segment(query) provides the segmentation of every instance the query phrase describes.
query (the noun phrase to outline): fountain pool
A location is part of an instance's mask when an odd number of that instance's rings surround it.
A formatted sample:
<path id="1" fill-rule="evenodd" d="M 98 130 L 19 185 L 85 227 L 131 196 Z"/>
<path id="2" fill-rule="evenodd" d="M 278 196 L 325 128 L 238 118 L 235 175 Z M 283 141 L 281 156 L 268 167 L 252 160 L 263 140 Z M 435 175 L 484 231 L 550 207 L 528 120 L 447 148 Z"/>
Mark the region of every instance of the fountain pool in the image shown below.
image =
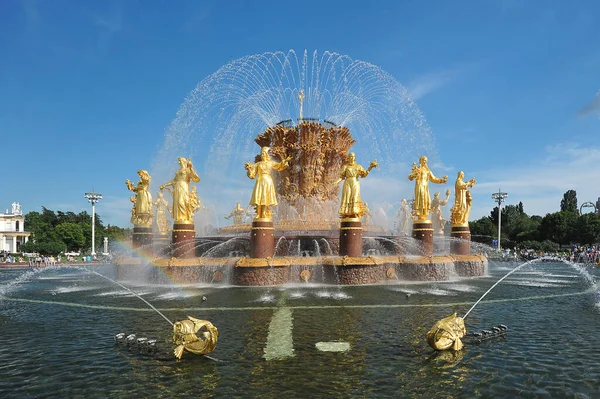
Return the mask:
<path id="1" fill-rule="evenodd" d="M 3 347 L 0 353 L 0 396 L 5 397 L 263 397 L 511 397 L 593 397 L 597 392 L 600 367 L 595 343 L 600 325 L 600 302 L 596 283 L 600 270 L 593 268 L 579 270 L 559 262 L 539 262 L 523 267 L 498 284 L 470 314 L 466 322 L 470 332 L 502 323 L 510 327 L 507 336 L 469 345 L 461 352 L 435 352 L 426 344 L 425 333 L 435 321 L 455 311 L 463 315 L 480 296 L 501 277 L 520 264 L 490 261 L 487 276 L 457 281 L 403 283 L 362 286 L 330 286 L 315 284 L 298 284 L 275 287 L 238 287 L 207 285 L 141 285 L 120 281 L 152 304 L 171 320 L 182 320 L 188 315 L 208 319 L 219 329 L 219 341 L 211 359 L 191 356 L 177 360 L 162 360 L 117 347 L 112 337 L 121 332 L 167 341 L 173 329 L 166 320 L 132 294 L 89 270 L 59 267 L 38 271 L 29 269 L 0 271 L 0 323 Z M 106 276 L 114 278 L 114 266 L 108 265 L 92 269 Z"/>

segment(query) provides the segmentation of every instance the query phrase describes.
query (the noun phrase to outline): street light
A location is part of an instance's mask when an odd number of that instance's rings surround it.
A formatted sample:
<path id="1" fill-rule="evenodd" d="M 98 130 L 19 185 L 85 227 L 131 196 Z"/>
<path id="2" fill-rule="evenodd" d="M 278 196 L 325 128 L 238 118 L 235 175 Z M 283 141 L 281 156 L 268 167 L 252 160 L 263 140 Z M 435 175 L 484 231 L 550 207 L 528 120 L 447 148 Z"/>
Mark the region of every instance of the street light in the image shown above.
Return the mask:
<path id="1" fill-rule="evenodd" d="M 92 205 L 92 250 L 91 254 L 92 258 L 94 258 L 96 254 L 95 249 L 95 205 L 101 198 L 102 200 L 102 194 L 96 193 L 92 190 L 92 192 L 85 193 L 85 195 L 84 195 Z"/>
<path id="2" fill-rule="evenodd" d="M 500 251 L 501 247 L 501 210 L 502 203 L 508 196 L 509 195 L 505 192 L 501 192 L 500 188 L 497 193 L 492 193 L 492 197 L 498 204 L 498 251 Z"/>

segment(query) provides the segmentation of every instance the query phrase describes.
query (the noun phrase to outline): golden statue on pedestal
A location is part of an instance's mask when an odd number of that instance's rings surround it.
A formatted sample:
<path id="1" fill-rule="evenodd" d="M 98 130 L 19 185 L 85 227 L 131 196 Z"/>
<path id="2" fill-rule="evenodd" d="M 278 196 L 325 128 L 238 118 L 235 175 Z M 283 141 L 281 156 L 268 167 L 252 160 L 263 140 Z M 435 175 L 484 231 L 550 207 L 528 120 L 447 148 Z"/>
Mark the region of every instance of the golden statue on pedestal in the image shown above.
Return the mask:
<path id="1" fill-rule="evenodd" d="M 150 176 L 146 170 L 138 170 L 138 174 L 140 179 L 135 187 L 129 179 L 126 180 L 127 189 L 135 193 L 135 197 L 130 197 L 130 199 L 133 204 L 131 219 L 131 223 L 136 227 L 152 227 L 152 197 L 149 191 L 150 180 Z"/>
<path id="2" fill-rule="evenodd" d="M 170 213 L 168 201 L 164 197 L 163 191 L 158 191 L 157 200 L 153 203 L 156 207 L 156 223 L 159 236 L 160 235 L 167 235 L 170 229 L 170 225 L 167 214 Z"/>
<path id="3" fill-rule="evenodd" d="M 256 216 L 253 220 L 260 221 L 271 221 L 272 212 L 269 207 L 277 205 L 277 201 L 274 184 L 271 175 L 271 169 L 282 171 L 288 168 L 290 157 L 283 157 L 282 162 L 277 162 L 271 161 L 269 154 L 269 147 L 261 147 L 260 159 L 257 163 L 245 162 L 245 168 L 247 171 L 247 176 L 251 179 L 256 179 L 250 202 L 250 205 L 255 207 L 256 211 Z"/>
<path id="4" fill-rule="evenodd" d="M 447 176 L 440 178 L 435 177 L 429 168 L 427 164 L 428 161 L 426 156 L 421 156 L 419 165 L 413 164 L 412 171 L 408 178 L 411 181 L 416 180 L 415 184 L 413 209 L 415 217 L 419 221 L 426 221 L 431 209 L 431 199 L 428 185 L 430 181 L 437 184 L 447 183 Z"/>
<path id="5" fill-rule="evenodd" d="M 466 333 L 464 319 L 458 316 L 455 312 L 454 314 L 438 321 L 427 334 L 426 337 L 428 343 L 434 350 L 445 350 L 452 349 L 456 351 L 462 350 L 463 346 L 461 339 Z"/>
<path id="6" fill-rule="evenodd" d="M 197 319 L 188 315 L 188 320 L 179 321 L 174 323 L 173 341 L 177 346 L 174 350 L 174 355 L 179 359 L 182 357 L 184 350 L 197 354 L 204 355 L 213 351 L 216 346 L 218 338 L 218 329 L 209 321 Z M 204 329 L 200 339 L 196 334 L 202 329 Z"/>
<path id="7" fill-rule="evenodd" d="M 468 226 L 468 220 L 471 208 L 472 202 L 471 194 L 469 188 L 473 187 L 476 182 L 474 178 L 466 182 L 464 180 L 464 172 L 460 171 L 458 174 L 455 185 L 455 201 L 453 206 L 451 209 L 451 221 L 454 226 Z"/>
<path id="8" fill-rule="evenodd" d="M 360 164 L 356 163 L 356 157 L 354 152 L 350 152 L 347 157 L 347 161 L 342 167 L 338 180 L 334 182 L 334 186 L 338 184 L 344 179 L 341 202 L 339 213 L 340 217 L 344 219 L 358 219 L 365 214 L 365 206 L 362 202 L 360 192 L 360 185 L 359 178 L 365 178 L 370 172 L 374 168 L 379 166 L 376 160 L 371 162 L 369 167 L 366 171 Z"/>
<path id="9" fill-rule="evenodd" d="M 447 204 L 450 196 L 451 190 L 448 189 L 446 192 L 446 196 L 445 200 L 440 200 L 440 192 L 436 192 L 432 201 L 431 206 L 432 222 L 433 226 L 434 234 L 440 235 L 444 235 L 444 228 L 446 221 L 443 217 L 442 211 L 442 207 Z"/>
<path id="10" fill-rule="evenodd" d="M 190 195 L 190 186 L 191 182 L 199 183 L 200 179 L 193 167 L 191 159 L 179 156 L 178 160 L 180 167 L 173 180 L 160 186 L 160 191 L 167 187 L 169 192 L 172 192 L 173 201 L 171 214 L 175 223 L 192 223 L 193 219 L 193 213 L 199 206 L 199 202 L 192 203 L 197 200 L 197 196 Z M 194 189 L 191 194 L 195 193 Z M 168 188 L 170 186 L 172 190 Z"/>
<path id="11" fill-rule="evenodd" d="M 242 208 L 240 203 L 238 202 L 235 207 L 231 212 L 229 215 L 224 217 L 225 219 L 229 219 L 233 217 L 233 225 L 238 225 L 243 224 L 243 219 L 246 214 L 246 210 Z"/>

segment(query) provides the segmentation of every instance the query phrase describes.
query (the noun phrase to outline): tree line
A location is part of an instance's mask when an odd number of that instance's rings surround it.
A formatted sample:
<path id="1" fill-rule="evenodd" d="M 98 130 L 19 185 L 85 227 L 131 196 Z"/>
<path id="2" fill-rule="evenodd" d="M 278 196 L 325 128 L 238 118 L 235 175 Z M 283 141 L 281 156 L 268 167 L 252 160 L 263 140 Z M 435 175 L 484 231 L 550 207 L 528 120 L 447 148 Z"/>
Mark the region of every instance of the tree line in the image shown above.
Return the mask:
<path id="1" fill-rule="evenodd" d="M 600 215 L 593 212 L 581 215 L 577 205 L 577 195 L 575 190 L 568 190 L 564 195 L 560 205 L 560 211 L 548 214 L 543 217 L 535 215 L 529 216 L 525 213 L 522 201 L 517 205 L 507 205 L 501 209 L 501 245 L 505 248 L 525 248 L 548 251 L 575 244 L 580 245 L 594 245 L 600 243 Z M 472 236 L 472 240 L 490 245 L 492 244 L 492 240 L 497 239 L 498 219 L 498 206 L 490 212 L 490 216 L 485 216 L 469 223 Z"/>
<path id="2" fill-rule="evenodd" d="M 594 245 L 600 243 L 600 215 L 593 213 L 580 214 L 577 204 L 576 190 L 569 190 L 564 195 L 558 212 L 550 213 L 543 217 L 535 215 L 530 216 L 525 213 L 522 201 L 517 205 L 507 205 L 501 209 L 501 244 L 503 248 L 527 248 L 546 251 L 555 250 L 561 246 L 580 245 Z M 21 245 L 20 252 L 37 252 L 48 255 L 74 251 L 81 252 L 91 251 L 91 240 L 92 220 L 91 215 L 84 211 L 78 214 L 71 212 L 53 211 L 42 207 L 42 212 L 30 212 L 25 215 L 25 230 L 32 233 L 29 242 Z M 494 239 L 497 239 L 498 207 L 494 207 L 489 215 L 469 223 L 473 241 L 491 245 Z M 99 215 L 95 213 L 95 234 L 96 252 L 102 252 L 103 238 L 108 237 L 110 243 L 128 240 L 131 236 L 131 229 L 108 225 L 104 226 Z"/>
<path id="3" fill-rule="evenodd" d="M 85 211 L 76 214 L 72 212 L 52 211 L 42 206 L 42 212 L 31 211 L 24 216 L 24 229 L 32 234 L 29 241 L 20 246 L 20 252 L 39 253 L 45 255 L 57 254 L 67 252 L 79 252 L 86 253 L 92 249 L 92 217 Z M 109 225 L 105 227 L 100 217 L 96 212 L 95 217 L 95 238 L 96 252 L 103 253 L 103 238 L 108 237 L 109 245 L 118 241 L 122 241 L 131 236 L 131 230 Z"/>

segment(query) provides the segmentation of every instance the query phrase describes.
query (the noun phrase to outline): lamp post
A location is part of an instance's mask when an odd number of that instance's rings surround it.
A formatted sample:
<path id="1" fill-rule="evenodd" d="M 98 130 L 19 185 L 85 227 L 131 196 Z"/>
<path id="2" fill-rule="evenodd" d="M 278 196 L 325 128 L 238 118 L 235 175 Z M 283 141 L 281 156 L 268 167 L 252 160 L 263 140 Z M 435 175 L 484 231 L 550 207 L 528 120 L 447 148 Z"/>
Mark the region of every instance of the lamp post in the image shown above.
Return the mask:
<path id="1" fill-rule="evenodd" d="M 92 258 L 94 258 L 96 254 L 95 249 L 95 205 L 101 198 L 102 200 L 102 194 L 96 193 L 92 190 L 92 192 L 85 193 L 85 195 L 84 195 L 92 205 L 92 250 L 91 254 Z"/>
<path id="2" fill-rule="evenodd" d="M 500 188 L 497 193 L 492 193 L 492 197 L 498 204 L 498 251 L 502 250 L 501 249 L 501 209 L 502 203 L 508 196 L 509 195 L 505 192 L 501 192 Z"/>

